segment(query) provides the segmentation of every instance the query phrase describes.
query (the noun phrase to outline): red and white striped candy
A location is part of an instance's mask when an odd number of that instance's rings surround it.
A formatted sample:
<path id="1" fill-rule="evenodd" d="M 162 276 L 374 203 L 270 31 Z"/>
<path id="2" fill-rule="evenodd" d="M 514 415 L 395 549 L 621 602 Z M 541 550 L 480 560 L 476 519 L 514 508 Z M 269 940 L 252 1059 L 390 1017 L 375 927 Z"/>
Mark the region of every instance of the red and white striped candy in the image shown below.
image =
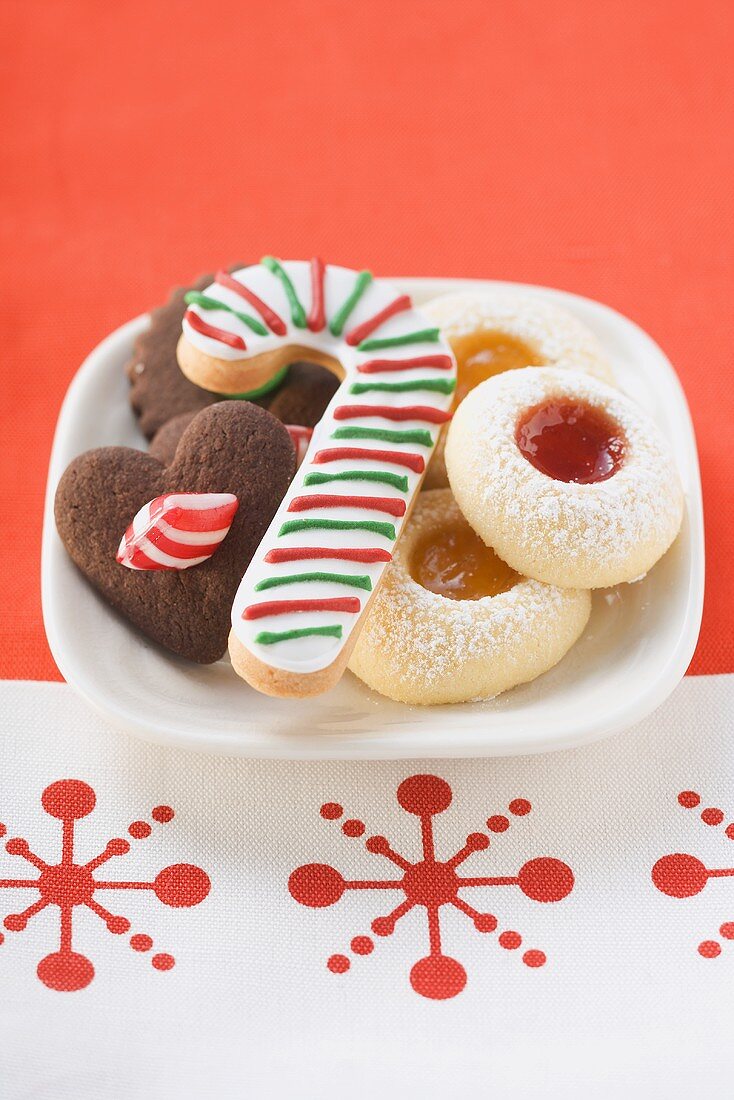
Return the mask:
<path id="1" fill-rule="evenodd" d="M 300 466 L 308 450 L 313 433 L 313 429 L 300 425 L 285 425 L 288 432 L 295 447 L 296 455 L 297 467 Z"/>
<path id="2" fill-rule="evenodd" d="M 238 506 L 237 496 L 227 493 L 169 493 L 155 498 L 140 509 L 122 537 L 116 556 L 119 563 L 129 569 L 165 571 L 187 569 L 207 561 L 216 551 L 228 533 Z"/>

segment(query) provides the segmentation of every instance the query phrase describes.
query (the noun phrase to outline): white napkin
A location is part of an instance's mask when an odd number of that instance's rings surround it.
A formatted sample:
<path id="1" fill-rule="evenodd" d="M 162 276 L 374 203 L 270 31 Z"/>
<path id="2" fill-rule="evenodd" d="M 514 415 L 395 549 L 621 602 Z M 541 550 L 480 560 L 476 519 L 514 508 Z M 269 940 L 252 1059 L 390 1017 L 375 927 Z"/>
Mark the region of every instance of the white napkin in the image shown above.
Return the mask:
<path id="1" fill-rule="evenodd" d="M 701 871 L 734 867 L 733 741 L 734 676 L 688 678 L 660 711 L 639 727 L 604 744 L 548 756 L 497 760 L 330 763 L 257 762 L 191 754 L 148 745 L 113 731 L 63 684 L 0 683 L 0 823 L 0 920 L 11 917 L 0 948 L 0 1097 L 4 1100 L 186 1100 L 203 1097 L 432 1097 L 563 1098 L 727 1095 L 731 1090 L 731 1031 L 734 1018 L 734 938 L 734 878 Z M 430 821 L 439 865 L 462 850 L 470 833 L 476 846 L 452 872 L 468 879 L 507 878 L 521 881 L 454 888 L 451 868 L 423 868 L 421 832 Z M 444 903 L 438 911 L 441 962 L 432 962 L 427 901 L 454 899 L 496 919 L 496 929 Z M 58 870 L 65 831 L 68 861 L 78 868 L 99 855 L 113 837 L 130 845 L 95 868 Z M 702 861 L 658 864 L 659 883 L 679 893 L 706 884 L 690 897 L 669 896 L 654 885 L 651 868 L 664 856 L 678 852 Z M 388 935 L 376 935 L 371 922 L 410 900 L 416 902 Z M 396 857 L 369 851 L 365 841 L 383 835 Z M 71 945 L 62 926 L 60 902 L 71 909 Z M 21 929 L 24 909 L 48 901 Z M 697 805 L 680 805 L 684 790 L 699 795 Z M 89 899 L 113 915 L 110 920 L 82 903 Z M 566 895 L 559 900 L 537 901 L 527 894 Z M 7 884 L 40 878 L 42 887 Z M 122 885 L 91 889 L 92 880 Z"/>

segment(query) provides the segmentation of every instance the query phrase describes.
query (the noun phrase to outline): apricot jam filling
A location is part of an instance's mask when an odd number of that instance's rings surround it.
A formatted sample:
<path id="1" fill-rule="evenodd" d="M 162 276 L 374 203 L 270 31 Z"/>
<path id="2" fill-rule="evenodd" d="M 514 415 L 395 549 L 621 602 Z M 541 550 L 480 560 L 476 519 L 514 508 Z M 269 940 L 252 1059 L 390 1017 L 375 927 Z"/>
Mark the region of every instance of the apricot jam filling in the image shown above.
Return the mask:
<path id="1" fill-rule="evenodd" d="M 548 477 L 565 483 L 591 484 L 608 480 L 619 470 L 624 460 L 625 440 L 620 426 L 604 411 L 579 401 L 561 398 L 548 400 L 524 413 L 518 423 L 515 436 L 518 448 L 528 462 Z"/>
<path id="2" fill-rule="evenodd" d="M 509 590 L 520 580 L 520 576 L 486 546 L 466 522 L 457 521 L 435 530 L 428 531 L 416 542 L 409 567 L 412 578 L 425 589 L 453 600 L 477 600 L 486 596 L 493 596 Z"/>
<path id="3" fill-rule="evenodd" d="M 513 337 L 498 331 L 485 331 L 472 334 L 452 340 L 452 347 L 457 363 L 457 384 L 454 396 L 453 408 L 457 407 L 466 396 L 468 392 L 487 379 L 503 372 L 530 366 L 541 366 L 545 362 L 528 345 Z"/>

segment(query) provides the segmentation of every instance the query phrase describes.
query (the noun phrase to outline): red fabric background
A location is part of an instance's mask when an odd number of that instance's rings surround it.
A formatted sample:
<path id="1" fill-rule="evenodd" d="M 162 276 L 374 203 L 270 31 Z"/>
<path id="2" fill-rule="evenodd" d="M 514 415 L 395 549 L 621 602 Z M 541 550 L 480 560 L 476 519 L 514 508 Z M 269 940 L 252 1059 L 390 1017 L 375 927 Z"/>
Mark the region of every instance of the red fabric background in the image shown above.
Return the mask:
<path id="1" fill-rule="evenodd" d="M 380 273 L 495 277 L 553 285 L 601 299 L 636 319 L 664 346 L 683 378 L 697 426 L 707 507 L 708 591 L 703 633 L 692 672 L 734 672 L 734 641 L 729 623 L 734 595 L 734 528 L 731 511 L 731 426 L 734 418 L 731 195 L 734 31 L 731 0 L 553 0 L 457 0 L 441 2 L 303 0 L 259 5 L 241 2 L 5 2 L 2 71 L 6 123 L 0 172 L 3 281 L 2 477 L 0 483 L 0 677 L 59 678 L 43 637 L 38 576 L 43 490 L 54 423 L 65 389 L 83 357 L 109 330 L 164 298 L 169 286 L 236 257 L 321 255 Z"/>

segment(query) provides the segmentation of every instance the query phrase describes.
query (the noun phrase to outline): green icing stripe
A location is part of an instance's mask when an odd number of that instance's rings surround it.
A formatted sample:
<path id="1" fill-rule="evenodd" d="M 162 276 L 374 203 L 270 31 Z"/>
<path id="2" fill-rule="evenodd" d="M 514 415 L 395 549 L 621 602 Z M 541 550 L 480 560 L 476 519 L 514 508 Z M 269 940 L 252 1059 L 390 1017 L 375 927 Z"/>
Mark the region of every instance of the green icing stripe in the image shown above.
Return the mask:
<path id="1" fill-rule="evenodd" d="M 388 522 L 376 521 L 356 521 L 307 518 L 303 519 L 286 521 L 281 527 L 278 533 L 279 537 L 289 534 L 309 530 L 353 531 L 358 530 L 381 535 L 393 541 L 397 538 L 394 525 Z"/>
<path id="2" fill-rule="evenodd" d="M 280 575 L 264 578 L 255 585 L 255 591 L 262 591 L 272 588 L 303 582 L 331 582 L 366 590 L 371 592 L 373 586 L 368 575 L 354 575 L 334 573 L 323 571 L 287 575 Z"/>
<path id="3" fill-rule="evenodd" d="M 290 364 L 288 364 L 279 371 L 267 382 L 255 390 L 237 394 L 220 394 L 224 399 L 235 400 L 251 400 L 262 396 L 279 387 L 284 380 L 290 368 Z"/>
<path id="4" fill-rule="evenodd" d="M 205 310 L 221 310 L 230 313 L 236 317 L 258 335 L 267 336 L 269 330 L 258 320 L 249 314 L 234 309 L 225 303 L 196 291 L 188 291 L 183 298 L 188 305 L 194 304 Z"/>
<path id="5" fill-rule="evenodd" d="M 266 645 L 275 644 L 279 642 L 313 636 L 326 636 L 341 639 L 342 635 L 342 625 L 330 625 L 305 628 L 300 628 L 279 632 L 261 631 L 254 638 L 255 643 Z"/>
<path id="6" fill-rule="evenodd" d="M 393 392 L 432 391 L 450 395 L 456 387 L 456 380 L 448 378 L 432 378 L 430 379 L 413 379 L 401 382 L 356 382 L 351 385 L 349 392 L 356 395 L 371 392 Z"/>
<path id="7" fill-rule="evenodd" d="M 438 342 L 440 338 L 440 332 L 438 328 L 430 328 L 392 337 L 368 339 L 360 343 L 357 347 L 358 351 L 365 352 L 407 345 L 415 343 Z"/>
<path id="8" fill-rule="evenodd" d="M 274 257 L 266 256 L 260 262 L 279 279 L 287 296 L 291 311 L 292 322 L 297 328 L 307 328 L 307 320 L 304 308 L 300 301 L 290 278 L 281 264 Z"/>
<path id="9" fill-rule="evenodd" d="M 368 271 L 362 271 L 358 274 L 352 291 L 329 323 L 330 332 L 335 336 L 340 336 L 349 317 L 372 280 L 372 274 Z"/>
<path id="10" fill-rule="evenodd" d="M 401 442 L 418 444 L 428 447 L 433 447 L 433 439 L 429 431 L 420 429 L 393 430 L 389 429 L 350 427 L 341 427 L 331 434 L 333 439 L 372 439 L 397 443 Z"/>
<path id="11" fill-rule="evenodd" d="M 404 492 L 408 492 L 408 477 L 389 472 L 369 470 L 353 470 L 330 474 L 317 472 L 308 473 L 304 479 L 304 486 L 324 484 L 335 481 L 370 481 L 390 485 Z"/>

